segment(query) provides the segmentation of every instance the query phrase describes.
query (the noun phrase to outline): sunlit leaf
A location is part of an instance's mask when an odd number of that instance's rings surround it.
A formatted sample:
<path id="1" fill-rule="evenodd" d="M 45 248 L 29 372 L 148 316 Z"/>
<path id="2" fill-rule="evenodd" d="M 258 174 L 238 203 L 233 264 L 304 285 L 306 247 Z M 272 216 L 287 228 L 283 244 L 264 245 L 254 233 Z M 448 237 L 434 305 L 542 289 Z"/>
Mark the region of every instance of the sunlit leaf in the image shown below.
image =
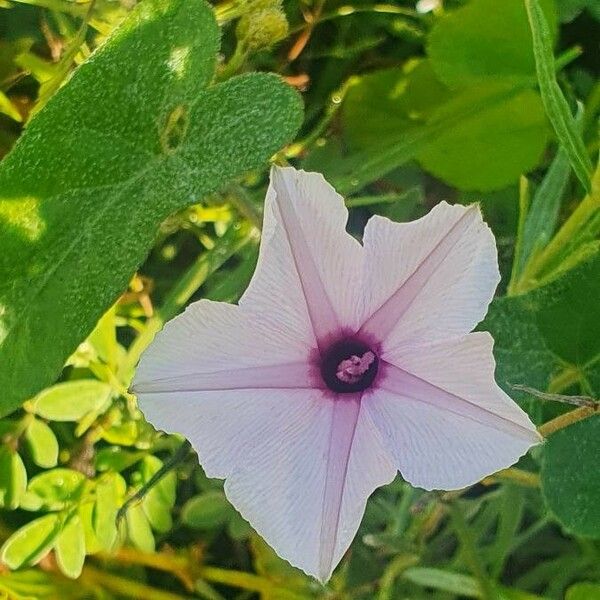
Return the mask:
<path id="1" fill-rule="evenodd" d="M 77 421 L 90 412 L 99 410 L 108 403 L 112 389 L 108 384 L 96 380 L 86 379 L 60 383 L 45 390 L 36 396 L 32 402 L 32 411 L 47 419 L 55 421 Z"/>
<path id="2" fill-rule="evenodd" d="M 54 547 L 56 556 L 57 563 L 61 571 L 70 578 L 77 578 L 81 573 L 85 558 L 85 539 L 83 526 L 79 516 L 76 512 L 65 524 L 57 539 Z"/>
<path id="3" fill-rule="evenodd" d="M 21 501 L 27 485 L 27 473 L 21 457 L 17 452 L 6 445 L 0 448 L 0 506 L 9 509 L 14 509 L 18 507 Z"/>
<path id="4" fill-rule="evenodd" d="M 28 445 L 31 456 L 34 462 L 39 466 L 45 468 L 51 468 L 57 465 L 59 448 L 57 439 L 51 428 L 45 423 L 38 419 L 34 419 L 29 425 L 25 434 L 25 439 Z"/>
<path id="5" fill-rule="evenodd" d="M 16 569 L 24 565 L 35 564 L 50 551 L 60 532 L 62 523 L 58 514 L 49 514 L 29 522 L 14 533 L 8 538 L 0 550 L 0 560 L 11 569 Z"/>
<path id="6" fill-rule="evenodd" d="M 39 474 L 31 479 L 22 501 L 23 509 L 35 511 L 42 509 L 47 510 L 60 510 L 79 499 L 86 477 L 81 473 L 71 469 L 57 468 Z"/>
<path id="7" fill-rule="evenodd" d="M 140 3 L 110 40 L 87 61 L 30 122 L 15 150 L 0 164 L 0 361 L 5 367 L 0 371 L 1 411 L 5 414 L 55 379 L 67 357 L 91 330 L 102 313 L 116 300 L 151 247 L 159 223 L 172 212 L 198 200 L 241 173 L 260 166 L 296 132 L 302 114 L 297 94 L 276 76 L 250 73 L 207 88 L 212 78 L 218 47 L 218 30 L 211 8 L 201 0 L 151 0 Z"/>

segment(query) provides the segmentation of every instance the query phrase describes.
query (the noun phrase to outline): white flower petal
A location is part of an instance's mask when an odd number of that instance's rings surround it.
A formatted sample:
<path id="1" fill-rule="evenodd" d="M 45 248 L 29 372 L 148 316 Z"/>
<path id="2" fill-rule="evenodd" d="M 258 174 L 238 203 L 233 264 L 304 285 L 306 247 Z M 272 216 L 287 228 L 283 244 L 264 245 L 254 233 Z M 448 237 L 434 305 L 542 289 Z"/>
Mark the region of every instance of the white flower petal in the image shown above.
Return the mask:
<path id="1" fill-rule="evenodd" d="M 409 352 L 384 355 L 385 361 L 393 361 L 394 365 L 386 365 L 380 388 L 364 398 L 363 403 L 383 437 L 388 450 L 394 457 L 398 468 L 405 479 L 414 485 L 428 489 L 458 489 L 477 482 L 483 477 L 511 465 L 541 438 L 525 413 L 494 383 L 493 339 L 486 333 L 474 333 L 458 339 L 415 347 Z"/>
<path id="2" fill-rule="evenodd" d="M 352 541 L 364 512 L 367 498 L 375 488 L 391 481 L 397 471 L 380 443 L 378 433 L 357 399 L 331 400 L 317 390 L 268 390 L 159 393 L 148 395 L 145 401 L 145 412 L 153 423 L 167 431 L 180 431 L 191 441 L 208 476 L 226 478 L 225 491 L 231 502 L 280 556 L 322 581 L 326 581 Z"/>
<path id="3" fill-rule="evenodd" d="M 144 393 L 167 391 L 195 391 L 221 389 L 312 387 L 316 380 L 311 374 L 308 359 L 311 349 L 299 340 L 290 337 L 284 323 L 279 323 L 274 319 L 267 323 L 256 324 L 239 306 L 202 300 L 190 305 L 184 313 L 167 323 L 143 355 L 137 370 L 132 389 L 139 396 L 140 406 L 144 409 Z"/>
<path id="4" fill-rule="evenodd" d="M 425 340 L 436 340 L 468 333 L 484 317 L 499 280 L 499 275 L 494 237 L 482 218 L 477 206 L 451 206 L 443 201 L 422 219 L 409 223 L 394 223 L 382 217 L 372 217 L 365 228 L 364 241 L 365 250 L 363 312 L 365 321 L 361 331 L 384 341 L 384 349 L 391 349 Z"/>
<path id="5" fill-rule="evenodd" d="M 239 303 L 262 319 L 276 318 L 287 323 L 289 330 L 298 338 L 310 343 L 319 342 L 341 326 L 357 327 L 357 298 L 361 273 L 362 247 L 345 230 L 348 214 L 342 199 L 320 174 L 274 167 L 271 173 L 271 180 L 265 204 L 265 216 L 260 253 L 256 273 Z"/>

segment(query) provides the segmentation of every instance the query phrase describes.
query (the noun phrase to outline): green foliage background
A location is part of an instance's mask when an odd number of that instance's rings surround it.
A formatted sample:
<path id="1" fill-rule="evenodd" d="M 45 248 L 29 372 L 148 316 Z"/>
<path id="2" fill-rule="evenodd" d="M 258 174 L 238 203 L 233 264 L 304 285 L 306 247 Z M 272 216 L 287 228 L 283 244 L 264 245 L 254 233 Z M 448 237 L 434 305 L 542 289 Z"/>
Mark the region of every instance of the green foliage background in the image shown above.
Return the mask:
<path id="1" fill-rule="evenodd" d="M 597 0 L 453 0 L 426 3 L 317 0 L 230 0 L 210 5 L 201 0 L 0 0 L 0 217 L 0 598 L 15 599 L 308 599 L 484 598 L 593 600 L 600 597 L 600 415 L 595 414 L 600 393 L 600 178 L 597 167 L 600 96 L 600 12 Z M 497 239 L 503 280 L 482 328 L 494 333 L 498 383 L 527 410 L 548 440 L 516 465 L 458 493 L 426 493 L 398 480 L 373 494 L 357 538 L 326 588 L 279 560 L 226 500 L 219 481 L 209 480 L 178 437 L 160 434 L 144 421 L 128 388 L 139 356 L 165 322 L 200 296 L 234 303 L 244 290 L 256 262 L 262 206 L 270 160 L 323 172 L 348 199 L 351 232 L 358 236 L 371 213 L 402 221 L 417 218 L 442 199 L 463 203 L 479 201 Z"/>

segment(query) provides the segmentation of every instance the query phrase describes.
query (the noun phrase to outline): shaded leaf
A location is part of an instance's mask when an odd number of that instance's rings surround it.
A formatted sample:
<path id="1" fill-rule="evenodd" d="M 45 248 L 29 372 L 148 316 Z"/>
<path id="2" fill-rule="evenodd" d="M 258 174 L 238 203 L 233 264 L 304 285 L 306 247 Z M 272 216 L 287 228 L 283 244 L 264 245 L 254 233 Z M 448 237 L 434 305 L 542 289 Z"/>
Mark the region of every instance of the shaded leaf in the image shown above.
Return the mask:
<path id="1" fill-rule="evenodd" d="M 545 146 L 547 135 L 547 126 L 539 95 L 535 92 L 503 83 L 474 86 L 453 93 L 436 79 L 427 60 L 410 65 L 409 70 L 387 69 L 361 77 L 347 92 L 342 114 L 345 136 L 355 148 L 367 155 L 348 177 L 350 182 L 362 183 L 363 171 L 368 179 L 379 176 L 415 157 L 435 175 L 464 190 L 488 190 L 501 188 L 517 180 L 521 173 L 536 165 Z M 424 94 L 422 88 L 430 88 L 430 98 L 426 103 L 420 99 Z M 348 190 L 347 181 L 341 180 L 341 188 Z"/>
<path id="2" fill-rule="evenodd" d="M 532 46 L 532 37 L 523 0 L 503 0 L 501 4 L 494 0 L 473 0 L 456 10 L 447 12 L 442 18 L 438 19 L 429 36 L 427 50 L 434 69 L 439 78 L 449 86 L 464 86 L 491 80 L 504 79 L 520 80 L 536 78 L 535 62 Z M 552 32 L 552 39 L 556 31 L 556 16 L 553 0 L 545 0 L 542 4 Z"/>
<path id="3" fill-rule="evenodd" d="M 186 502 L 182 509 L 181 516 L 182 522 L 189 527 L 196 529 L 211 529 L 220 527 L 226 523 L 233 510 L 222 491 L 211 491 L 195 496 Z"/>
<path id="4" fill-rule="evenodd" d="M 600 471 L 597 465 L 597 461 L 600 454 L 600 415 L 595 415 L 558 431 L 549 437 L 544 447 L 541 476 L 543 496 L 548 507 L 564 527 L 571 533 L 585 537 L 600 538 L 600 505 L 598 501 L 600 494 Z"/>

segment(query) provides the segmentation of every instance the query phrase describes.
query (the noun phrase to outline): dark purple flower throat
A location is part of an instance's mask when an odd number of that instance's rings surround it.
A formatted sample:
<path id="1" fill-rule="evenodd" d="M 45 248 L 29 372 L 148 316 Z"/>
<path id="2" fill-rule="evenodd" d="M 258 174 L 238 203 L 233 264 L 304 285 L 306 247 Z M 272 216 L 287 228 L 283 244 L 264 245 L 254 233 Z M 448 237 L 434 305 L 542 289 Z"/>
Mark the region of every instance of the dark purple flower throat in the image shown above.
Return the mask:
<path id="1" fill-rule="evenodd" d="M 379 361 L 377 354 L 368 344 L 356 337 L 344 337 L 331 344 L 322 354 L 320 360 L 320 372 L 323 380 L 329 389 L 335 393 L 354 393 L 363 391 L 372 385 L 378 373 Z"/>

